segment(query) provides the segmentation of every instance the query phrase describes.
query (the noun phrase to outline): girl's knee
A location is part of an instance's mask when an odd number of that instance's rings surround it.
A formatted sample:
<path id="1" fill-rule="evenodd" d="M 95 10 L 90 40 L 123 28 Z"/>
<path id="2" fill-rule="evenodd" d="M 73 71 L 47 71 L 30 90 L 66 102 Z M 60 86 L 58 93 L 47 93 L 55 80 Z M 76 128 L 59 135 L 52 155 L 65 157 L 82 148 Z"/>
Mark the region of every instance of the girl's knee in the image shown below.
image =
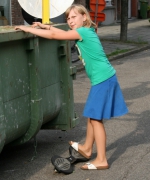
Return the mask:
<path id="1" fill-rule="evenodd" d="M 100 123 L 103 124 L 103 121 L 102 120 L 98 120 L 90 118 L 90 120 L 91 124 L 95 125 Z"/>

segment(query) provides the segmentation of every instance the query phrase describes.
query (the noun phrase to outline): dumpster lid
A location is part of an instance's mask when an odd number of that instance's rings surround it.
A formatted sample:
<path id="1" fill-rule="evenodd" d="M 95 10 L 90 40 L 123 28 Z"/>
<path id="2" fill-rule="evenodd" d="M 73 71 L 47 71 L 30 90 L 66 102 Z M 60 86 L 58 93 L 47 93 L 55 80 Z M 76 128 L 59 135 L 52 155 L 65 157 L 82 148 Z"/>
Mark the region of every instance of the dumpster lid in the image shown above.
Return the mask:
<path id="1" fill-rule="evenodd" d="M 6 33 L 11 31 L 15 31 L 13 26 L 0 26 L 0 33 Z M 0 20 L 6 20 L 6 18 L 4 17 L 0 17 Z"/>

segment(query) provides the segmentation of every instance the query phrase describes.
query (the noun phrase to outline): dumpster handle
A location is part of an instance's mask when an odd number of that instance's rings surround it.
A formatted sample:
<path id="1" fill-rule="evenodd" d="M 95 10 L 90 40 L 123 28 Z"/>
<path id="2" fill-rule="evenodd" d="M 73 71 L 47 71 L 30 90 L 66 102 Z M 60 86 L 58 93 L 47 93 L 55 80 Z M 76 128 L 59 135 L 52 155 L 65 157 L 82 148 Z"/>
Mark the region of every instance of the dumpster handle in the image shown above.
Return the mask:
<path id="1" fill-rule="evenodd" d="M 59 46 L 59 54 L 62 58 L 62 56 L 66 56 L 66 46 L 67 45 L 63 44 Z"/>

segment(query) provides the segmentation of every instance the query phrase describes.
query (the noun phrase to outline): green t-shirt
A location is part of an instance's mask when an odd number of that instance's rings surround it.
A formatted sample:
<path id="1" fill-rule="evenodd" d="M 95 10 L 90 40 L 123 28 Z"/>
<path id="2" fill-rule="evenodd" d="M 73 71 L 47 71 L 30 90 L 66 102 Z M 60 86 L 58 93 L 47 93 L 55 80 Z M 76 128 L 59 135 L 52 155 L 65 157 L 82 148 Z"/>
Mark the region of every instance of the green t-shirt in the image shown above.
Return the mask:
<path id="1" fill-rule="evenodd" d="M 82 39 L 81 40 L 77 40 L 76 43 L 79 53 L 80 59 L 82 60 L 83 64 L 85 67 L 86 72 L 91 82 L 91 85 L 95 85 L 100 83 L 104 81 L 113 76 L 116 72 L 116 71 L 112 66 L 108 60 L 102 46 L 98 36 L 97 35 L 94 28 L 81 27 L 76 29 Z"/>

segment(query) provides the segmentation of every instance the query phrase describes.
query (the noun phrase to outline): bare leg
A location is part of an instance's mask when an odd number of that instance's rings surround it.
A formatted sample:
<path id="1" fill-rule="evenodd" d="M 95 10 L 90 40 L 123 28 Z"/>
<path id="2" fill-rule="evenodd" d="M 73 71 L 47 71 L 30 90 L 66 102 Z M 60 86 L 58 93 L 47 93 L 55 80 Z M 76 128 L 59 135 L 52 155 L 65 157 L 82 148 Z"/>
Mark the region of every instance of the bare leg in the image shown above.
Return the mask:
<path id="1" fill-rule="evenodd" d="M 89 151 L 91 156 L 92 150 L 92 149 L 94 141 L 94 135 L 93 126 L 92 126 L 90 118 L 88 118 L 87 127 L 86 137 L 85 142 L 83 145 L 83 147 L 86 151 L 87 150 L 88 153 Z"/>
<path id="2" fill-rule="evenodd" d="M 96 167 L 101 166 L 106 166 L 108 165 L 106 157 L 106 134 L 104 126 L 102 121 L 92 120 L 91 118 L 91 124 L 93 128 L 93 132 L 96 145 L 97 151 L 97 156 L 95 160 L 90 163 L 94 164 Z M 85 164 L 84 166 L 86 166 Z"/>
<path id="3" fill-rule="evenodd" d="M 84 152 L 87 156 L 91 156 L 92 152 L 92 149 L 94 141 L 94 136 L 93 127 L 91 123 L 91 121 L 88 117 L 87 126 L 86 136 L 85 143 L 83 145 L 79 144 L 78 148 Z"/>

